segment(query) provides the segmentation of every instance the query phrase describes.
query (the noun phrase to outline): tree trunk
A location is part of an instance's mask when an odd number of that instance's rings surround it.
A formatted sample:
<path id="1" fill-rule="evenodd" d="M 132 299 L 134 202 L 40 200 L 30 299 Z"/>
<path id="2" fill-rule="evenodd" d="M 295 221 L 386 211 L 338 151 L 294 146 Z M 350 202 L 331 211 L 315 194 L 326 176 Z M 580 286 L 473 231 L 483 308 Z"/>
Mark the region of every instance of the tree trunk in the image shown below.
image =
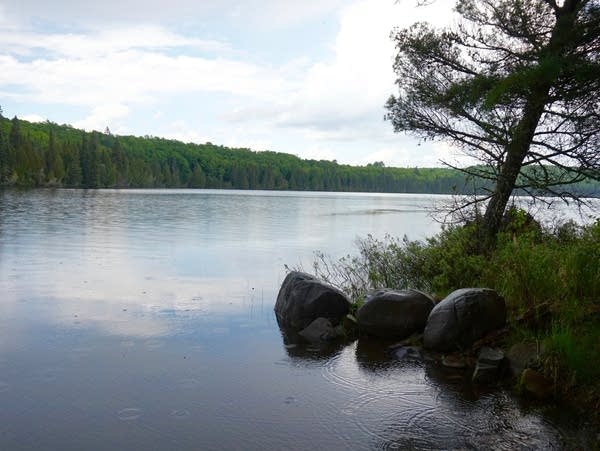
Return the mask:
<path id="1" fill-rule="evenodd" d="M 486 209 L 483 220 L 483 237 L 485 246 L 490 247 L 494 245 L 506 207 L 514 189 L 516 182 L 545 106 L 549 101 L 549 94 L 554 81 L 550 79 L 541 80 L 527 96 L 522 116 L 514 131 L 511 141 L 505 146 L 506 158 L 500 170 L 495 188 Z M 576 17 L 576 12 L 581 0 L 565 0 L 564 4 L 556 10 L 557 18 L 549 44 L 544 53 L 548 56 L 562 56 L 572 43 L 571 37 Z"/>
<path id="2" fill-rule="evenodd" d="M 499 230 L 506 206 L 512 194 L 524 160 L 527 154 L 536 129 L 549 95 L 550 86 L 539 86 L 529 97 L 524 108 L 523 115 L 516 128 L 512 140 L 506 147 L 506 159 L 501 168 L 494 191 L 487 206 L 483 220 L 484 238 L 486 247 L 494 244 L 495 238 Z"/>

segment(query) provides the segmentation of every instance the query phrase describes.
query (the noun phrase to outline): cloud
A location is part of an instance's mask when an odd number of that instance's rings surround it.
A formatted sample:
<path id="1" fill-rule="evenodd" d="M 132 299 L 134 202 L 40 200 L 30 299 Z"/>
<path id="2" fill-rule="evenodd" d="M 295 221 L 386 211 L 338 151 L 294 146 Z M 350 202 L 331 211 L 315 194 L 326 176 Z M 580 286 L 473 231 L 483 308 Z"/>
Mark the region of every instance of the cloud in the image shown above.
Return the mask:
<path id="1" fill-rule="evenodd" d="M 389 35 L 394 26 L 404 26 L 421 19 L 447 20 L 450 1 L 438 0 L 433 9 L 421 8 L 407 13 L 409 1 L 398 4 L 392 0 L 362 0 L 349 4 L 343 0 L 305 1 L 279 0 L 206 2 L 194 0 L 173 0 L 166 9 L 158 0 L 131 0 L 96 2 L 5 0 L 0 9 L 0 95 L 8 101 L 20 105 L 43 105 L 45 114 L 55 106 L 77 112 L 75 118 L 53 117 L 49 119 L 89 129 L 103 130 L 107 125 L 115 133 L 150 134 L 197 142 L 211 141 L 222 144 L 295 153 L 303 157 L 330 158 L 348 162 L 356 162 L 379 152 L 391 161 L 403 161 L 404 150 L 413 147 L 406 138 L 393 134 L 390 125 L 383 122 L 385 100 L 395 90 L 392 63 L 395 51 Z M 271 27 L 294 26 L 318 20 L 331 20 L 333 11 L 338 11 L 338 31 L 334 40 L 320 42 L 312 36 L 310 27 L 301 29 L 294 39 L 307 41 L 295 53 L 277 58 L 257 54 L 239 46 L 244 34 L 258 31 L 275 43 L 282 34 L 257 27 L 271 21 Z M 215 22 L 223 34 L 217 39 L 203 28 L 188 27 L 184 15 L 194 22 Z M 50 28 L 36 24 L 37 19 L 43 24 L 75 21 L 79 27 Z M 169 28 L 167 17 L 172 15 L 183 19 L 178 33 Z M 18 26 L 18 20 L 8 29 L 6 17 L 19 16 L 28 26 Z M 118 17 L 123 20 L 100 27 L 103 18 Z"/>
<path id="2" fill-rule="evenodd" d="M 105 29 L 96 32 L 80 33 L 45 33 L 30 31 L 0 30 L 0 42 L 6 51 L 18 57 L 32 55 L 43 51 L 46 59 L 58 57 L 75 58 L 90 58 L 96 56 L 108 55 L 133 49 L 154 49 L 159 50 L 183 48 L 212 53 L 217 52 L 221 54 L 231 51 L 230 45 L 225 42 L 186 37 L 172 32 L 160 26 L 152 25 L 133 25 L 133 26 Z"/>
<path id="3" fill-rule="evenodd" d="M 91 111 L 88 117 L 76 122 L 87 128 L 106 127 L 106 117 L 125 117 L 121 114 L 134 106 L 160 102 L 174 95 L 194 95 L 213 92 L 225 93 L 230 96 L 254 97 L 266 100 L 279 94 L 287 81 L 274 69 L 227 57 L 228 49 L 223 56 L 201 56 L 171 53 L 183 46 L 203 49 L 220 47 L 226 49 L 226 45 L 187 38 L 157 27 L 143 27 L 130 29 L 116 29 L 96 34 L 63 35 L 59 34 L 39 35 L 25 35 L 20 47 L 15 50 L 13 44 L 16 38 L 6 33 L 0 33 L 0 45 L 13 53 L 0 55 L 0 82 L 4 96 L 22 102 L 33 102 L 87 107 Z M 24 54 L 52 48 L 52 53 L 23 59 Z"/>
<path id="4" fill-rule="evenodd" d="M 94 107 L 90 115 L 83 119 L 72 124 L 74 127 L 89 130 L 102 130 L 110 125 L 111 131 L 118 134 L 126 134 L 128 131 L 127 126 L 122 121 L 122 119 L 126 118 L 129 112 L 129 108 L 127 106 L 120 104 L 111 104 Z"/>
<path id="5" fill-rule="evenodd" d="M 35 114 L 27 114 L 29 115 L 25 115 L 21 116 L 21 119 L 31 122 L 42 122 L 46 121 L 46 119 L 39 115 Z"/>
<path id="6" fill-rule="evenodd" d="M 272 120 L 274 126 L 299 128 L 336 134 L 350 132 L 350 136 L 363 132 L 364 126 L 371 127 L 373 123 L 382 121 L 385 112 L 384 105 L 388 97 L 393 93 L 395 76 L 392 66 L 395 53 L 394 44 L 390 38 L 390 32 L 396 26 L 407 26 L 417 20 L 431 20 L 441 23 L 447 22 L 451 4 L 442 0 L 435 8 L 425 7 L 416 10 L 410 15 L 394 1 L 364 0 L 348 6 L 343 12 L 340 19 L 340 28 L 333 46 L 334 56 L 332 61 L 314 63 L 308 67 L 297 87 L 284 100 L 274 104 L 252 104 L 240 107 L 226 117 L 232 121 Z"/>
<path id="7" fill-rule="evenodd" d="M 41 2 L 37 0 L 2 0 L 5 12 L 12 20 L 52 22 L 75 26 L 86 26 L 110 23 L 158 22 L 187 23 L 193 22 L 199 24 L 204 22 L 227 19 L 236 21 L 241 25 L 250 23 L 271 28 L 289 26 L 316 19 L 342 5 L 345 0 L 306 0 L 302 1 L 290 0 L 222 0 L 218 1 L 196 0 L 170 0 L 167 5 L 163 0 L 106 0 L 102 1 L 82 0 L 78 1 L 66 0 L 54 0 L 50 2 Z"/>

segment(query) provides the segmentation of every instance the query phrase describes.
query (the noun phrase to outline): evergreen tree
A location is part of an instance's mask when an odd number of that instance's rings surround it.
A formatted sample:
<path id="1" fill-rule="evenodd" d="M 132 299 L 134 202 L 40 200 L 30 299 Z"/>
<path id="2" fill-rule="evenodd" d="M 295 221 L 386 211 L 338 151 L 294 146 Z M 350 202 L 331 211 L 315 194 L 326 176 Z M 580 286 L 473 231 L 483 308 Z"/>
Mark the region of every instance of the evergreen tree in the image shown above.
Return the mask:
<path id="1" fill-rule="evenodd" d="M 8 139 L 4 132 L 0 126 L 0 185 L 6 182 L 10 167 L 9 166 L 9 144 Z M 1 109 L 0 111 L 0 120 L 1 118 Z"/>
<path id="2" fill-rule="evenodd" d="M 88 138 L 87 134 L 83 133 L 81 144 L 79 152 L 80 156 L 82 179 L 81 183 L 83 188 L 97 188 L 99 184 L 98 173 L 98 158 L 97 154 L 98 142 L 96 134 L 92 134 L 92 136 Z"/>
<path id="3" fill-rule="evenodd" d="M 200 165 L 196 164 L 190 178 L 189 185 L 190 188 L 204 188 L 206 185 L 206 177 Z"/>
<path id="4" fill-rule="evenodd" d="M 64 163 L 57 145 L 54 131 L 51 129 L 49 132 L 49 143 L 45 158 L 45 173 L 47 182 L 51 184 L 61 184 L 65 174 Z"/>
<path id="5" fill-rule="evenodd" d="M 600 181 L 600 104 L 598 100 L 600 93 L 600 3 L 596 0 L 457 0 L 456 11 L 462 16 L 455 27 L 437 30 L 423 23 L 398 31 L 394 37 L 399 51 L 394 65 L 400 94 L 387 102 L 388 116 L 396 131 L 408 131 L 426 139 L 446 140 L 480 161 L 482 165 L 460 169 L 477 180 L 491 180 L 491 191 L 479 201 L 487 201 L 482 227 L 484 243 L 492 245 L 511 195 L 518 189 L 535 196 L 544 193 L 579 199 L 577 191 L 566 187 L 591 177 Z"/>

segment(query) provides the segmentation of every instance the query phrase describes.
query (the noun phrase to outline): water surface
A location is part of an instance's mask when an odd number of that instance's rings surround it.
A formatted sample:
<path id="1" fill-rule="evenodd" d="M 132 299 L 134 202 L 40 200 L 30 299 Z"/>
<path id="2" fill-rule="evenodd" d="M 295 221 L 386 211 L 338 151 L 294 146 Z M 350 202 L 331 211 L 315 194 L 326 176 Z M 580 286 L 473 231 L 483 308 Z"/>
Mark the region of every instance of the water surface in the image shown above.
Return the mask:
<path id="1" fill-rule="evenodd" d="M 454 375 L 423 363 L 392 361 L 379 343 L 366 340 L 326 349 L 284 344 L 272 308 L 287 264 L 309 266 L 316 248 L 338 257 L 353 251 L 352 243 L 357 236 L 390 234 L 422 239 L 440 229 L 426 211 L 442 198 L 434 196 L 169 190 L 87 191 L 0 191 L 0 449 L 511 449 L 559 449 L 563 444 L 561 433 L 576 426 L 520 404 L 500 388 L 474 389 Z"/>

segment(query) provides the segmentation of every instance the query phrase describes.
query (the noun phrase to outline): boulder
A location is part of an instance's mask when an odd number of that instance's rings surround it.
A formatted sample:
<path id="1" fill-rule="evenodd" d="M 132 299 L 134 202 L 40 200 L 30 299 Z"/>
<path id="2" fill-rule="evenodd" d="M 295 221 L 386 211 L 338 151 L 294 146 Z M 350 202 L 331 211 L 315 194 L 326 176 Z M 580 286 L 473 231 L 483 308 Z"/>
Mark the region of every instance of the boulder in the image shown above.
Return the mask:
<path id="1" fill-rule="evenodd" d="M 477 340 L 489 333 L 504 326 L 506 319 L 506 307 L 504 299 L 493 290 L 481 288 L 467 288 L 454 291 L 432 309 L 429 315 L 424 332 L 424 344 L 426 348 L 442 352 L 468 348 Z"/>
<path id="2" fill-rule="evenodd" d="M 330 341 L 335 339 L 338 337 L 338 333 L 329 320 L 325 318 L 319 317 L 313 321 L 305 328 L 298 333 L 302 338 L 312 343 L 320 343 Z"/>
<path id="3" fill-rule="evenodd" d="M 399 360 L 403 360 L 422 361 L 423 357 L 421 350 L 418 346 L 400 346 L 392 349 L 392 355 L 395 359 Z"/>
<path id="4" fill-rule="evenodd" d="M 474 372 L 472 378 L 473 382 L 480 383 L 484 383 L 495 382 L 498 378 L 503 360 L 504 360 L 504 353 L 500 350 L 495 349 L 488 347 L 482 347 L 479 353 Z"/>
<path id="5" fill-rule="evenodd" d="M 542 374 L 535 370 L 530 368 L 527 368 L 522 372 L 520 380 L 520 389 L 525 393 L 539 399 L 547 399 L 552 396 L 553 388 L 552 383 L 545 378 Z"/>
<path id="6" fill-rule="evenodd" d="M 509 365 L 510 371 L 513 377 L 517 378 L 525 369 L 536 365 L 544 351 L 543 344 L 532 342 L 528 342 L 526 343 L 518 343 L 513 345 L 509 350 L 507 354 L 507 358 Z"/>
<path id="7" fill-rule="evenodd" d="M 373 291 L 366 296 L 366 303 L 357 311 L 357 320 L 361 332 L 385 338 L 405 338 L 416 332 L 421 332 L 425 326 L 428 316 L 434 305 L 434 301 L 428 295 L 416 290 L 403 290 L 399 291 L 386 289 Z"/>
<path id="8" fill-rule="evenodd" d="M 349 313 L 350 303 L 348 297 L 338 289 L 327 284 L 308 274 L 294 271 L 289 273 L 284 280 L 278 294 L 275 309 L 276 316 L 280 327 L 299 331 L 305 328 L 317 318 L 327 318 L 334 327 Z"/>
<path id="9" fill-rule="evenodd" d="M 463 369 L 467 367 L 467 360 L 464 355 L 458 354 L 449 354 L 444 356 L 441 363 L 444 367 L 458 369 Z"/>

